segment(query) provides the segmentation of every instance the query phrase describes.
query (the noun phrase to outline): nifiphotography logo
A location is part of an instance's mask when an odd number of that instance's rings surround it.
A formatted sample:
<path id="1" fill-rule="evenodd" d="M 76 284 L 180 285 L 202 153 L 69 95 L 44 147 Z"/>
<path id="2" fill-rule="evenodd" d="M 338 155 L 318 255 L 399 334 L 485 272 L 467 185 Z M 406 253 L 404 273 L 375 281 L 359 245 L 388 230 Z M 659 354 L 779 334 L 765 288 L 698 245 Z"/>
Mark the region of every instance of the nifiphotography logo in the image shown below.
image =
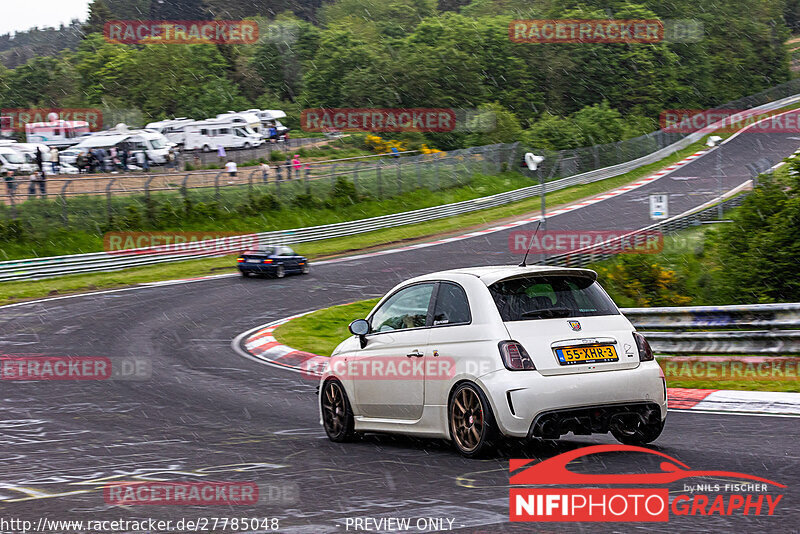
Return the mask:
<path id="1" fill-rule="evenodd" d="M 531 465 L 533 459 L 512 459 L 509 466 L 511 486 L 510 492 L 509 514 L 511 522 L 668 522 L 671 516 L 772 516 L 784 495 L 768 493 L 768 486 L 787 488 L 783 484 L 761 477 L 735 472 L 692 469 L 687 465 L 664 453 L 640 447 L 624 445 L 598 445 L 577 449 Z M 657 472 L 624 474 L 590 474 L 571 471 L 567 466 L 572 462 L 592 455 L 620 452 L 645 453 L 663 458 Z M 715 483 L 689 485 L 684 483 L 682 488 L 670 498 L 670 492 L 666 485 L 694 477 L 714 477 Z M 720 477 L 731 482 L 719 482 Z"/>

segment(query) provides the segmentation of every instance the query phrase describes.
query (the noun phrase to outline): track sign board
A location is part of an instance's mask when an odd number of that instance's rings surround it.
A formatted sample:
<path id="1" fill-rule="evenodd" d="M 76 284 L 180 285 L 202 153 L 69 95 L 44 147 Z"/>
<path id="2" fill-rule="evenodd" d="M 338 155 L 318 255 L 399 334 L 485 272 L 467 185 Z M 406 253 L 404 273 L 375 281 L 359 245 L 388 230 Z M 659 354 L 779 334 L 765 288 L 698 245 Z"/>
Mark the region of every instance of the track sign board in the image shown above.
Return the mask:
<path id="1" fill-rule="evenodd" d="M 650 217 L 653 220 L 660 220 L 669 218 L 668 205 L 668 194 L 664 193 L 657 193 L 649 195 Z"/>

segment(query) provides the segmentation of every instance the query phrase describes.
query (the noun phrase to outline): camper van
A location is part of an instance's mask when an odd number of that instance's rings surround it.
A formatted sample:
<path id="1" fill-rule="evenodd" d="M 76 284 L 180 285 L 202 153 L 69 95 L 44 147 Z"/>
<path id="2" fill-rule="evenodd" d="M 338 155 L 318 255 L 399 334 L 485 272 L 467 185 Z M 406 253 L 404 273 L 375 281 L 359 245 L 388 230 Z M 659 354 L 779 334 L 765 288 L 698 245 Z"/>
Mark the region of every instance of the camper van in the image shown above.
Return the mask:
<path id="1" fill-rule="evenodd" d="M 254 114 L 259 118 L 261 125 L 261 136 L 267 139 L 281 137 L 287 133 L 289 129 L 281 123 L 278 119 L 286 117 L 286 113 L 280 110 L 267 110 L 251 109 L 246 112 Z M 270 132 L 270 128 L 275 128 L 276 130 L 275 134 L 271 135 Z"/>
<path id="2" fill-rule="evenodd" d="M 0 171 L 4 172 L 9 170 L 23 174 L 34 172 L 34 165 L 26 161 L 25 155 L 5 144 L 0 144 Z"/>
<path id="3" fill-rule="evenodd" d="M 195 121 L 192 119 L 182 117 L 178 118 L 148 123 L 144 128 L 159 132 L 163 135 L 172 143 L 179 145 L 183 145 L 185 140 L 185 127 Z"/>
<path id="4" fill-rule="evenodd" d="M 188 150 L 199 149 L 205 152 L 216 151 L 220 145 L 226 148 L 242 148 L 247 149 L 260 146 L 263 142 L 262 137 L 246 124 L 226 119 L 211 119 L 204 121 L 197 121 L 185 127 L 185 135 L 184 148 Z"/>
<path id="5" fill-rule="evenodd" d="M 86 135 L 90 133 L 89 123 L 86 121 L 76 121 L 57 120 L 50 122 L 37 122 L 25 124 L 26 138 L 29 143 L 40 143 L 50 147 L 54 146 L 58 148 L 71 146 L 80 142 Z"/>
<path id="6" fill-rule="evenodd" d="M 256 133 L 262 137 L 264 136 L 264 132 L 262 132 L 262 124 L 260 118 L 254 113 L 248 111 L 242 112 L 237 112 L 229 111 L 229 112 L 217 115 L 216 119 L 221 120 L 226 120 L 230 121 L 236 125 L 246 125 Z"/>
<path id="7" fill-rule="evenodd" d="M 112 147 L 123 148 L 132 154 L 145 151 L 150 161 L 156 164 L 166 164 L 171 143 L 164 135 L 153 130 L 143 129 L 135 129 L 131 130 L 124 124 L 118 124 L 114 129 L 95 133 L 87 137 L 74 147 L 80 149 L 102 148 L 107 149 Z"/>

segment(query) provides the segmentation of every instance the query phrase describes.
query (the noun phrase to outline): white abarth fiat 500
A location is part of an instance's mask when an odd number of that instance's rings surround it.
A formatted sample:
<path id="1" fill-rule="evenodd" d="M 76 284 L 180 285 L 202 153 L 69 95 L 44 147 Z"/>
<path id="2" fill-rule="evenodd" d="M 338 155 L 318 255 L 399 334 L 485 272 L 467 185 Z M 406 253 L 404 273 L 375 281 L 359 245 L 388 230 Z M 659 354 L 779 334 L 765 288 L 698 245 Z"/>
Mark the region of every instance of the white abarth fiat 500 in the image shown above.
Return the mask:
<path id="1" fill-rule="evenodd" d="M 320 419 L 331 441 L 346 441 L 361 432 L 387 432 L 450 439 L 462 455 L 473 457 L 491 450 L 493 441 L 502 436 L 556 439 L 570 432 L 576 435 L 611 432 L 617 440 L 627 444 L 644 444 L 657 439 L 663 428 L 667 410 L 665 378 L 647 341 L 638 333 L 596 281 L 596 272 L 586 269 L 500 266 L 450 270 L 414 278 L 396 286 L 379 302 L 367 318 L 350 323 L 351 336 L 336 348 L 320 382 Z"/>

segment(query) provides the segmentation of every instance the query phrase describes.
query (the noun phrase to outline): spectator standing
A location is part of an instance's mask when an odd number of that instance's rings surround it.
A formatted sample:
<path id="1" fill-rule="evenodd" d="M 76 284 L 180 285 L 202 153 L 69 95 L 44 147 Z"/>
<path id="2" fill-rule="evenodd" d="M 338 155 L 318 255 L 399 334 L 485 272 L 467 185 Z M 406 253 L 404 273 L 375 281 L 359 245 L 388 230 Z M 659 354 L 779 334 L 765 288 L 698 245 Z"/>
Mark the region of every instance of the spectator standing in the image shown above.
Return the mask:
<path id="1" fill-rule="evenodd" d="M 16 188 L 16 182 L 13 170 L 7 170 L 4 177 L 7 191 L 8 195 L 13 198 L 15 194 Z"/>
<path id="2" fill-rule="evenodd" d="M 225 147 L 221 145 L 219 145 L 217 150 L 220 163 L 226 158 L 226 154 Z"/>
<path id="3" fill-rule="evenodd" d="M 52 147 L 50 151 L 50 161 L 52 169 L 53 174 L 60 174 L 60 155 L 59 151 L 56 147 Z"/>
<path id="4" fill-rule="evenodd" d="M 229 159 L 225 165 L 225 169 L 228 174 L 230 179 L 229 183 L 233 183 L 232 179 L 237 176 L 237 165 L 234 161 Z"/>
<path id="5" fill-rule="evenodd" d="M 121 148 L 120 148 L 118 152 L 121 165 L 123 170 L 128 170 L 128 164 L 127 166 L 128 158 L 128 154 L 127 150 L 123 147 Z"/>
<path id="6" fill-rule="evenodd" d="M 29 175 L 28 188 L 28 199 L 30 200 L 35 198 L 36 192 L 36 187 L 38 180 L 38 176 L 37 178 L 38 171 L 35 171 Z"/>
<path id="7" fill-rule="evenodd" d="M 39 173 L 37 182 L 38 182 L 39 191 L 40 191 L 41 198 L 46 198 L 46 177 L 45 173 L 41 172 L 43 173 Z"/>
<path id="8" fill-rule="evenodd" d="M 299 158 L 300 158 L 299 154 L 295 154 L 291 162 L 294 172 L 295 178 L 300 178 L 301 176 L 302 164 Z"/>
<path id="9" fill-rule="evenodd" d="M 269 182 L 268 181 L 270 169 L 269 165 L 266 161 L 261 163 L 260 167 L 262 174 L 262 181 L 265 183 Z"/>
<path id="10" fill-rule="evenodd" d="M 43 166 L 43 156 L 42 152 L 38 146 L 36 147 L 35 156 L 35 160 L 40 173 L 44 173 Z"/>

